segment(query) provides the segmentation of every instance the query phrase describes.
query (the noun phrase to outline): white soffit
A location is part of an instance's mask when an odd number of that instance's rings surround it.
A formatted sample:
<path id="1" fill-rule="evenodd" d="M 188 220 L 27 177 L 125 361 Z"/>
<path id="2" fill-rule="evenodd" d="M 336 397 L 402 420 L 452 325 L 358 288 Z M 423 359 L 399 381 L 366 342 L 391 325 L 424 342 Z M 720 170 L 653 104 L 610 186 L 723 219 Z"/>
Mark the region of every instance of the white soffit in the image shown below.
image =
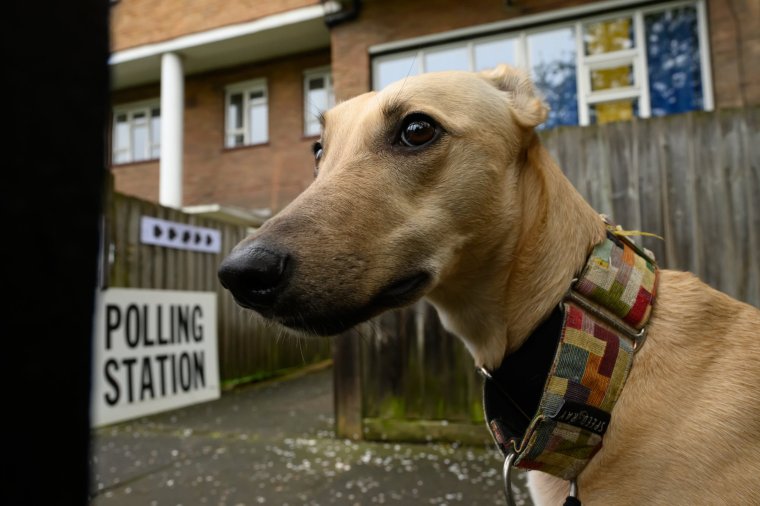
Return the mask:
<path id="1" fill-rule="evenodd" d="M 182 55 L 186 75 L 253 62 L 326 47 L 330 44 L 329 31 L 324 22 L 324 9 L 320 4 L 269 16 L 245 23 L 227 26 L 152 44 L 135 47 L 112 53 L 109 62 L 111 70 L 112 88 L 119 89 L 159 81 L 161 55 L 167 52 L 176 52 Z"/>
<path id="2" fill-rule="evenodd" d="M 217 204 L 209 204 L 205 205 L 185 206 L 181 210 L 186 213 L 210 218 L 229 223 L 239 225 L 245 225 L 251 227 L 260 227 L 272 214 L 271 209 L 255 209 L 253 210 L 243 209 L 231 206 L 224 206 Z"/>

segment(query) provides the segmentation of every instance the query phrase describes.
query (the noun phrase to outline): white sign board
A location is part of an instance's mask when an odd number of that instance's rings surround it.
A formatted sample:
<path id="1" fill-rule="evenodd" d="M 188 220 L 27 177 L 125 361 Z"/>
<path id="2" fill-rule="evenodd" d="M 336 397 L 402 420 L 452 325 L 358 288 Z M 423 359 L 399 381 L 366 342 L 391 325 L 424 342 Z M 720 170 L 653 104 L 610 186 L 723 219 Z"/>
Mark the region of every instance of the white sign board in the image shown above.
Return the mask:
<path id="1" fill-rule="evenodd" d="M 221 249 L 221 231 L 213 228 L 203 227 L 165 220 L 149 216 L 141 216 L 141 243 L 180 249 L 212 253 L 219 253 Z"/>
<path id="2" fill-rule="evenodd" d="M 216 292 L 202 292 L 112 288 L 98 293 L 94 328 L 92 422 L 93 427 L 109 424 L 218 398 L 220 393 L 217 351 L 217 337 Z"/>

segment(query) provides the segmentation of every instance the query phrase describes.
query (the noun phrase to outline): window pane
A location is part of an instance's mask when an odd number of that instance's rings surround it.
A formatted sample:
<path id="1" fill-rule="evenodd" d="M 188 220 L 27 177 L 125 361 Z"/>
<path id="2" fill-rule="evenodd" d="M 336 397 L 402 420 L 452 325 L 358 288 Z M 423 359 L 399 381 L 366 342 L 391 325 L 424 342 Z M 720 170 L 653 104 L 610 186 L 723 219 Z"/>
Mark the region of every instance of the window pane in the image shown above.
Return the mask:
<path id="1" fill-rule="evenodd" d="M 416 56 L 408 56 L 406 57 L 396 58 L 378 63 L 375 68 L 376 72 L 374 79 L 375 89 L 379 90 L 394 82 L 409 76 L 417 75 L 419 73 L 418 64 L 416 60 Z"/>
<path id="2" fill-rule="evenodd" d="M 133 125 L 132 132 L 132 144 L 131 146 L 133 161 L 144 160 L 148 158 L 148 129 L 147 124 L 143 124 L 139 125 Z"/>
<path id="3" fill-rule="evenodd" d="M 151 127 L 150 125 L 151 133 L 151 143 L 154 150 L 160 146 L 160 116 L 154 115 L 151 118 Z M 154 158 L 158 156 L 152 156 Z"/>
<path id="4" fill-rule="evenodd" d="M 131 161 L 128 151 L 124 150 L 122 150 L 114 152 L 113 161 L 113 163 L 117 164 L 122 163 L 127 163 Z"/>
<path id="5" fill-rule="evenodd" d="M 243 127 L 243 95 L 240 93 L 230 94 L 227 115 L 227 130 L 235 130 Z"/>
<path id="6" fill-rule="evenodd" d="M 317 119 L 313 117 L 307 118 L 304 135 L 309 136 L 315 136 L 321 134 L 321 125 Z"/>
<path id="7" fill-rule="evenodd" d="M 590 106 L 590 121 L 592 124 L 596 123 L 600 124 L 612 122 L 629 120 L 638 115 L 638 99 L 632 98 L 623 100 L 594 104 Z"/>
<path id="8" fill-rule="evenodd" d="M 695 7 L 684 7 L 663 12 L 649 14 L 645 16 L 650 95 L 652 115 L 656 116 L 703 109 L 703 92 L 701 78 L 701 64 L 699 50 L 697 11 Z"/>
<path id="9" fill-rule="evenodd" d="M 233 147 L 240 146 L 244 144 L 244 136 L 241 134 L 236 134 L 232 135 L 228 135 L 227 137 L 226 146 L 229 147 Z"/>
<path id="10" fill-rule="evenodd" d="M 514 40 L 497 40 L 476 44 L 474 48 L 475 56 L 475 64 L 474 69 L 477 71 L 493 68 L 499 64 L 504 63 L 516 65 L 515 50 L 515 45 Z"/>
<path id="11" fill-rule="evenodd" d="M 154 158 L 158 158 L 160 147 L 160 106 L 136 106 L 129 110 L 124 110 L 115 114 L 112 140 L 113 146 L 112 159 L 113 163 L 126 163 Z"/>
<path id="12" fill-rule="evenodd" d="M 317 89 L 309 92 L 307 96 L 307 102 L 305 111 L 306 117 L 306 122 L 305 135 L 318 135 L 320 132 L 321 126 L 318 120 L 320 113 L 323 113 L 331 107 L 329 95 L 327 89 Z"/>
<path id="13" fill-rule="evenodd" d="M 316 90 L 325 88 L 325 79 L 322 77 L 313 77 L 315 78 L 310 78 L 308 81 L 308 90 Z"/>
<path id="14" fill-rule="evenodd" d="M 112 162 L 115 164 L 131 162 L 129 147 L 130 128 L 127 115 L 126 113 L 122 113 L 117 115 L 116 114 L 112 140 L 113 145 Z"/>
<path id="15" fill-rule="evenodd" d="M 593 23 L 589 24 L 585 26 L 584 38 L 585 52 L 588 55 L 593 55 L 634 48 L 634 26 L 631 18 L 626 17 L 617 19 Z"/>
<path id="16" fill-rule="evenodd" d="M 564 28 L 557 30 L 532 34 L 527 37 L 531 69 L 536 84 L 550 108 L 549 115 L 543 127 L 548 128 L 560 125 L 578 125 L 575 37 L 573 28 Z"/>
<path id="17" fill-rule="evenodd" d="M 253 100 L 260 99 L 264 98 L 265 94 L 263 90 L 256 90 L 249 93 L 249 99 Z"/>
<path id="18" fill-rule="evenodd" d="M 123 150 L 129 148 L 129 140 L 130 130 L 126 115 L 125 114 L 117 115 L 113 141 L 115 150 Z"/>
<path id="19" fill-rule="evenodd" d="M 626 87 L 634 86 L 634 79 L 633 64 L 610 68 L 590 70 L 591 91 L 595 91 Z"/>
<path id="20" fill-rule="evenodd" d="M 427 52 L 424 57 L 425 63 L 424 67 L 426 72 L 431 72 L 453 70 L 462 70 L 466 71 L 470 70 L 468 51 L 466 46 L 461 47 L 432 52 Z"/>
<path id="21" fill-rule="evenodd" d="M 258 104 L 250 107 L 249 128 L 251 129 L 250 136 L 250 143 L 253 144 L 264 143 L 268 141 L 268 107 L 264 104 Z"/>
<path id="22" fill-rule="evenodd" d="M 316 115 L 327 110 L 329 108 L 328 99 L 328 95 L 327 90 L 323 89 L 319 89 L 317 90 L 313 90 L 308 93 L 308 110 L 313 114 L 311 115 Z"/>

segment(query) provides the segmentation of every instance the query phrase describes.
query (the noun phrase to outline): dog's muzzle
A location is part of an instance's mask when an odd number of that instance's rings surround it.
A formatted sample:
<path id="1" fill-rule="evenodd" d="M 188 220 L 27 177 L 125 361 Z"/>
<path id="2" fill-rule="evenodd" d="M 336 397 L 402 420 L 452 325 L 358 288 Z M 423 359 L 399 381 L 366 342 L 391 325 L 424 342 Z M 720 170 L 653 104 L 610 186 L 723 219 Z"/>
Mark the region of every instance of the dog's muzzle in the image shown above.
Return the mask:
<path id="1" fill-rule="evenodd" d="M 287 285 L 292 271 L 290 257 L 288 253 L 256 241 L 240 249 L 234 251 L 222 261 L 218 270 L 218 276 L 222 285 L 231 292 L 238 304 L 247 308 L 263 312 L 272 307 L 278 295 Z"/>
<path id="2" fill-rule="evenodd" d="M 288 247 L 270 232 L 238 245 L 222 262 L 217 270 L 221 285 L 230 292 L 238 305 L 256 312 L 267 320 L 287 328 L 313 335 L 334 336 L 387 310 L 411 304 L 422 296 L 432 283 L 433 276 L 422 269 L 394 271 L 395 277 L 389 279 L 378 274 L 384 270 L 371 265 L 374 272 L 368 275 L 367 262 L 357 252 L 332 251 L 328 254 L 314 250 L 312 242 L 300 243 L 291 237 Z M 280 230 L 277 235 L 284 237 L 288 232 Z M 303 251 L 312 251 L 312 255 L 304 255 Z"/>

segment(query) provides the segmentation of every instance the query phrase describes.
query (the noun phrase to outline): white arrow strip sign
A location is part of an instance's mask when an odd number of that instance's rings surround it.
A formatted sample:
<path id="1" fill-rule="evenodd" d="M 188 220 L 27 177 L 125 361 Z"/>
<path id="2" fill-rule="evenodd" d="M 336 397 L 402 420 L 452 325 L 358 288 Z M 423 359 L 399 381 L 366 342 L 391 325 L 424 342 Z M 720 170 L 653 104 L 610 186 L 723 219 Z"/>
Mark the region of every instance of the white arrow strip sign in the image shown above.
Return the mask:
<path id="1" fill-rule="evenodd" d="M 221 231 L 215 229 L 190 225 L 182 223 L 164 220 L 149 216 L 141 216 L 141 243 L 186 250 L 214 253 L 219 253 L 221 249 Z"/>

